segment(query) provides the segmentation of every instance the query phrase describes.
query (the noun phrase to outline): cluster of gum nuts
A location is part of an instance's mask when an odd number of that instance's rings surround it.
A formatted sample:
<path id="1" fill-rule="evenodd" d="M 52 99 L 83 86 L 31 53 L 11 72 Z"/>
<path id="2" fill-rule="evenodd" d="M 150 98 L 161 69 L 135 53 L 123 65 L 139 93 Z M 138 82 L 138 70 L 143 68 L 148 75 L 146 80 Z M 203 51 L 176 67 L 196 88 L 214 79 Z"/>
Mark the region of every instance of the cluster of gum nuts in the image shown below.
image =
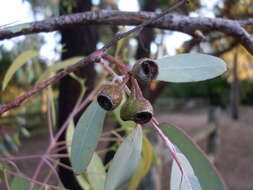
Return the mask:
<path id="1" fill-rule="evenodd" d="M 131 83 L 132 81 L 131 88 L 131 93 L 126 101 L 121 108 L 120 112 L 120 116 L 122 120 L 127 121 L 131 120 L 139 124 L 143 124 L 147 123 L 152 119 L 153 115 L 153 107 L 149 101 L 143 97 L 140 91 L 138 84 L 133 84 L 135 79 L 146 82 L 150 82 L 156 78 L 158 74 L 158 67 L 154 60 L 148 58 L 144 58 L 137 61 L 134 65 L 131 71 L 127 73 L 128 77 L 132 78 Z M 119 83 L 116 82 L 111 84 L 107 84 L 103 85 L 97 97 L 98 104 L 104 109 L 108 111 L 112 111 L 119 106 L 122 100 L 123 95 L 122 95 L 126 85 L 126 81 Z"/>

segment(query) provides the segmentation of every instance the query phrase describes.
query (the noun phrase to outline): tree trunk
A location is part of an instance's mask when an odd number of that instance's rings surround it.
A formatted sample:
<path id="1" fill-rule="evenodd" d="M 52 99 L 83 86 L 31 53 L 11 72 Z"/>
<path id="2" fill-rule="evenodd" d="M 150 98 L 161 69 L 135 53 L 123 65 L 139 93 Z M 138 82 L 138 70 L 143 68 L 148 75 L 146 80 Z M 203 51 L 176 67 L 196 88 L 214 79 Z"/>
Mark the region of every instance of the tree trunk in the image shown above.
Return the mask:
<path id="1" fill-rule="evenodd" d="M 231 88 L 231 115 L 232 119 L 237 120 L 239 119 L 239 111 L 240 91 L 238 75 L 238 56 L 237 51 L 234 56 L 234 60 L 232 74 L 233 74 Z"/>
<path id="2" fill-rule="evenodd" d="M 64 47 L 64 50 L 62 54 L 62 60 L 75 56 L 84 56 L 89 54 L 95 50 L 98 39 L 97 27 L 93 26 L 79 26 L 72 29 L 65 29 L 61 31 L 62 38 L 61 42 Z M 80 84 L 69 76 L 67 76 L 60 81 L 59 90 L 59 111 L 58 109 L 59 117 L 58 115 L 59 123 L 59 129 L 65 121 L 72 110 L 80 94 Z M 59 174 L 62 182 L 65 187 L 72 190 L 76 190 L 81 189 L 74 177 L 74 173 L 62 167 L 59 167 Z M 88 89 L 86 95 L 94 86 L 96 73 L 93 65 L 89 65 L 75 73 L 80 77 L 85 78 L 85 85 Z M 91 0 L 84 0 L 86 1 L 78 0 L 74 0 L 73 8 L 71 13 L 75 13 L 80 12 L 87 11 L 91 10 Z M 67 9 L 69 8 L 66 5 L 67 0 L 61 1 L 60 10 L 60 15 L 68 14 Z M 69 159 L 65 158 L 59 160 L 65 164 L 70 165 Z M 62 134 L 59 140 L 64 142 L 65 138 L 65 134 Z M 79 116 L 75 117 L 75 122 L 78 120 Z M 66 150 L 59 152 L 62 153 L 66 153 Z"/>

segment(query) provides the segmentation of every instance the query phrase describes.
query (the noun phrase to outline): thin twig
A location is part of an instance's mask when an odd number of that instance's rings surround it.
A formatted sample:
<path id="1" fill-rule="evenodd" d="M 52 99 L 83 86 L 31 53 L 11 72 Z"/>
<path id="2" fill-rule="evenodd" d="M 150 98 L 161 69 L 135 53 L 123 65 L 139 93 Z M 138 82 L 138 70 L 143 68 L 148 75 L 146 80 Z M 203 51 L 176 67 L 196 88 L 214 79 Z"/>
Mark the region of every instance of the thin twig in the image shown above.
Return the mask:
<path id="1" fill-rule="evenodd" d="M 113 78 L 118 78 L 119 76 L 108 64 L 108 62 L 102 58 L 101 61 L 101 63 L 105 70 L 113 76 Z"/>
<path id="2" fill-rule="evenodd" d="M 47 104 L 47 108 L 48 112 L 47 110 L 48 125 L 49 134 L 50 138 L 50 142 L 52 141 L 53 137 L 53 126 L 52 117 L 51 102 L 49 92 L 50 94 L 50 89 L 48 88 Z"/>
<path id="3" fill-rule="evenodd" d="M 59 183 L 60 184 L 61 184 L 61 180 L 58 173 L 55 168 L 56 167 L 52 166 L 52 164 L 45 158 L 43 158 L 44 162 L 47 164 L 54 174 L 57 179 Z"/>
<path id="4" fill-rule="evenodd" d="M 119 133 L 114 130 L 113 132 L 112 130 L 112 134 L 116 136 L 117 137 L 122 141 L 124 140 Z"/>
<path id="5" fill-rule="evenodd" d="M 62 166 L 62 167 L 67 169 L 71 171 L 73 171 L 73 168 L 59 161 L 57 161 L 53 159 L 49 158 L 50 161 L 51 159 L 51 161 L 56 163 L 57 165 Z"/>
<path id="6" fill-rule="evenodd" d="M 9 170 L 4 169 L 0 167 L 0 170 L 4 171 L 14 176 L 16 176 L 20 178 L 24 179 L 28 181 L 32 181 L 33 183 L 41 186 L 44 186 L 47 185 L 38 181 L 32 179 L 26 176 L 22 175 L 18 173 L 13 172 Z M 53 185 L 49 185 L 47 184 L 50 188 L 52 188 L 60 190 L 66 190 L 65 188 L 59 187 Z"/>
<path id="7" fill-rule="evenodd" d="M 67 154 L 50 154 L 49 156 L 52 158 L 69 158 L 69 155 Z"/>
<path id="8" fill-rule="evenodd" d="M 4 175 L 4 179 L 7 189 L 7 190 L 11 190 L 10 187 L 10 186 L 7 173 L 6 171 L 8 170 L 6 169 L 3 170 L 4 174 L 2 175 Z"/>
<path id="9" fill-rule="evenodd" d="M 51 152 L 51 154 L 54 153 L 60 152 L 60 151 L 68 149 L 67 148 L 66 144 L 65 146 L 56 148 L 51 150 L 50 154 Z"/>
<path id="10" fill-rule="evenodd" d="M 37 159 L 42 157 L 44 155 L 25 155 L 27 156 L 22 156 L 12 157 L 4 158 L 0 158 L 0 161 L 4 162 L 15 161 L 20 160 L 33 159 Z"/>
<path id="11" fill-rule="evenodd" d="M 65 141 L 59 141 L 55 143 L 55 146 L 66 145 L 68 143 Z"/>
<path id="12" fill-rule="evenodd" d="M 50 178 L 52 176 L 53 173 L 53 171 L 51 170 L 49 171 L 48 175 L 45 177 L 45 179 L 44 179 L 43 184 L 47 184 Z M 42 186 L 41 187 L 40 190 L 43 190 L 44 187 Z M 45 190 L 45 189 L 44 190 Z"/>
<path id="13" fill-rule="evenodd" d="M 158 126 L 156 122 L 153 121 L 155 120 L 151 120 L 151 123 L 153 127 L 158 134 L 164 142 L 165 144 L 168 148 L 172 156 L 176 162 L 181 172 L 181 175 L 184 176 L 184 171 L 178 158 L 177 155 L 174 145 L 171 143 L 167 136 L 164 135 L 164 134 Z"/>
<path id="14" fill-rule="evenodd" d="M 52 84 L 61 79 L 70 73 L 79 69 L 82 67 L 86 66 L 99 60 L 101 57 L 103 53 L 103 51 L 99 50 L 97 50 L 84 59 L 75 64 L 60 72 L 59 72 L 53 76 L 46 80 L 42 82 L 37 85 L 32 89 L 26 93 L 20 96 L 13 101 L 7 104 L 2 105 L 0 108 L 0 115 L 9 110 L 19 106 L 22 103 L 26 100 L 34 95 L 46 87 Z"/>
<path id="15" fill-rule="evenodd" d="M 134 94 L 138 97 L 143 97 L 143 95 L 139 85 L 137 81 L 134 77 L 131 77 L 131 82 L 133 87 L 132 88 L 135 92 L 137 94 Z"/>
<path id="16" fill-rule="evenodd" d="M 20 169 L 18 167 L 13 161 L 9 160 L 6 161 L 11 165 L 12 165 L 12 167 L 18 172 L 16 173 L 21 173 Z"/>
<path id="17" fill-rule="evenodd" d="M 103 54 L 102 57 L 112 63 L 116 65 L 124 74 L 130 72 L 130 69 L 120 60 L 108 54 Z"/>
<path id="18" fill-rule="evenodd" d="M 33 190 L 34 184 L 34 180 L 35 182 L 37 178 L 44 163 L 44 160 L 40 160 L 40 161 L 36 169 L 32 178 L 32 180 L 30 180 L 31 182 L 29 186 L 29 190 Z"/>

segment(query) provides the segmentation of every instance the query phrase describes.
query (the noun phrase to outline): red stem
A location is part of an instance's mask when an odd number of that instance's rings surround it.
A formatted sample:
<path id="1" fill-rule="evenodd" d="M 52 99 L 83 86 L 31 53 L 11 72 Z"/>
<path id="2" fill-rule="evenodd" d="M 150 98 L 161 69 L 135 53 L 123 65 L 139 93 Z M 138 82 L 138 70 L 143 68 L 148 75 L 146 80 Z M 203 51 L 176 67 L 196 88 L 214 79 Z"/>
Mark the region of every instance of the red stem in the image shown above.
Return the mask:
<path id="1" fill-rule="evenodd" d="M 134 91 L 135 89 L 136 97 L 143 97 L 143 95 L 138 83 L 136 79 L 132 77 L 131 76 L 131 81 L 132 83 Z"/>
<path id="2" fill-rule="evenodd" d="M 52 149 L 50 153 L 53 154 L 51 153 L 56 153 L 62 151 L 62 150 L 66 150 L 67 148 L 66 144 L 65 146 L 53 149 Z"/>
<path id="3" fill-rule="evenodd" d="M 130 72 L 131 70 L 120 60 L 112 56 L 107 54 L 103 54 L 102 57 L 112 63 L 118 66 L 118 67 L 124 74 Z"/>
<path id="4" fill-rule="evenodd" d="M 167 136 L 165 136 L 161 129 L 158 127 L 159 123 L 158 124 L 153 120 L 157 120 L 155 119 L 150 121 L 152 122 L 151 123 L 153 127 L 158 134 L 161 138 L 165 144 L 168 148 L 172 156 L 176 162 L 179 168 L 183 178 L 184 174 L 184 172 L 179 160 L 177 156 L 177 154 L 174 146 L 170 141 Z M 181 180 L 182 182 L 182 177 Z"/>

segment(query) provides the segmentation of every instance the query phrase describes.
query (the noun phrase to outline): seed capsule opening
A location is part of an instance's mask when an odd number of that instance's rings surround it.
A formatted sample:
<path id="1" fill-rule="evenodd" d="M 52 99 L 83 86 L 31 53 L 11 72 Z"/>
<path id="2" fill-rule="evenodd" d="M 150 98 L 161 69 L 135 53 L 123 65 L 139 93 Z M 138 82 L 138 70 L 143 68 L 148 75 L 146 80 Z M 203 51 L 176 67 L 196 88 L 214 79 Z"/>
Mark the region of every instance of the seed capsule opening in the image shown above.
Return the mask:
<path id="1" fill-rule="evenodd" d="M 142 67 L 143 73 L 147 76 L 148 80 L 153 80 L 157 77 L 158 73 L 158 68 L 155 62 L 150 60 L 147 60 L 143 62 Z"/>
<path id="2" fill-rule="evenodd" d="M 157 78 L 159 71 L 157 63 L 153 60 L 148 58 L 144 58 L 140 60 L 133 66 L 132 72 L 134 76 L 138 79 L 145 81 L 151 81 Z"/>
<path id="3" fill-rule="evenodd" d="M 143 124 L 148 123 L 152 118 L 152 113 L 148 112 L 140 112 L 142 113 L 137 113 L 135 116 L 134 120 L 136 123 Z"/>
<path id="4" fill-rule="evenodd" d="M 106 96 L 102 95 L 101 95 L 97 97 L 97 100 L 100 106 L 104 109 L 108 111 L 109 111 L 113 110 L 114 106 L 113 108 L 113 102 L 112 104 L 111 99 Z"/>

